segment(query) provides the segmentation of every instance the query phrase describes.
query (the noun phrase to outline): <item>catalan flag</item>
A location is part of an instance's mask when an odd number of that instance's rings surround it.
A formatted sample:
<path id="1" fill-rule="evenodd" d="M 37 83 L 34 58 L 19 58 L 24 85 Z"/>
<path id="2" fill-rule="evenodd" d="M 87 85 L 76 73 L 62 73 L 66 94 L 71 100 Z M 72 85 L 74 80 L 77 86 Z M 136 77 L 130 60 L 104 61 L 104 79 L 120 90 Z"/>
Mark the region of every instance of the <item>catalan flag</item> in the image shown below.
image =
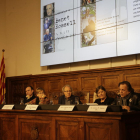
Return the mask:
<path id="1" fill-rule="evenodd" d="M 4 51 L 6 50 L 2 50 L 2 58 L 0 68 L 0 104 L 3 104 L 5 101 L 5 95 L 6 91 L 5 86 L 5 69 L 4 56 Z"/>

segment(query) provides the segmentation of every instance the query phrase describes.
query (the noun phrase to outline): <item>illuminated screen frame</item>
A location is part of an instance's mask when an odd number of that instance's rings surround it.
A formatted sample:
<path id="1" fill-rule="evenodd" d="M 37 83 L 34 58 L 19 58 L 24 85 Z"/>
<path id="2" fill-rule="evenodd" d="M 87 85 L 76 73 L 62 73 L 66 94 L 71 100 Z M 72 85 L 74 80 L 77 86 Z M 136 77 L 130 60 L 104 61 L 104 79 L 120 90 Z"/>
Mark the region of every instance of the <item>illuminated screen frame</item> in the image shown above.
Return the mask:
<path id="1" fill-rule="evenodd" d="M 40 53 L 41 56 L 40 63 L 41 66 L 69 63 L 90 60 L 105 58 L 116 57 L 125 55 L 136 54 L 140 53 L 140 48 L 138 45 L 140 42 L 139 35 L 140 37 L 140 30 L 139 26 L 140 22 L 140 12 L 139 7 L 140 3 L 139 1 L 119 0 L 99 0 L 97 1 L 91 0 L 41 0 L 41 30 Z"/>

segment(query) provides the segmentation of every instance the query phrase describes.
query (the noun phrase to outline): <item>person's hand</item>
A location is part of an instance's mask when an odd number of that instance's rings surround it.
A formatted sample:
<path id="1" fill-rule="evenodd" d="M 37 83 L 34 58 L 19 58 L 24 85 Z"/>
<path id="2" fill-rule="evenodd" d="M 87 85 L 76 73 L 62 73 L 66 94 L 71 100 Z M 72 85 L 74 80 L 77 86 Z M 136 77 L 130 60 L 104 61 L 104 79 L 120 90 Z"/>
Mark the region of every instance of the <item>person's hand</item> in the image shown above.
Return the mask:
<path id="1" fill-rule="evenodd" d="M 30 95 L 26 95 L 26 98 L 29 99 L 30 99 L 31 96 Z"/>
<path id="2" fill-rule="evenodd" d="M 128 106 L 122 106 L 122 109 L 124 109 L 128 111 L 130 111 L 130 107 Z"/>

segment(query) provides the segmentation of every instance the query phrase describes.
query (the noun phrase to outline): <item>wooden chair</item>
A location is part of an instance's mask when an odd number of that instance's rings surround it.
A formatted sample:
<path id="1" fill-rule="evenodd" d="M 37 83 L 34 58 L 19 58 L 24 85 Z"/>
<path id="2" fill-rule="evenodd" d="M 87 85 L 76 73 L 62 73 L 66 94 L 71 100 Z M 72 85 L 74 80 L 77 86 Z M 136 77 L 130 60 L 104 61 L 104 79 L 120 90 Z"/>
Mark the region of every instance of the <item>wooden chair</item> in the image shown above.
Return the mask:
<path id="1" fill-rule="evenodd" d="M 58 101 L 59 97 L 63 94 L 60 92 L 52 92 L 54 93 L 49 93 L 49 98 L 51 102 L 52 99 L 53 103 L 54 104 L 58 104 Z"/>
<path id="2" fill-rule="evenodd" d="M 100 98 L 98 97 L 96 92 L 94 92 L 93 95 L 93 104 L 97 98 L 98 99 Z"/>
<path id="3" fill-rule="evenodd" d="M 79 97 L 81 101 L 83 104 L 88 103 L 89 103 L 89 96 L 90 92 L 88 91 L 89 92 L 85 91 L 73 91 L 72 94 Z"/>
<path id="4" fill-rule="evenodd" d="M 116 98 L 118 94 L 117 92 L 113 91 L 107 91 L 107 96 L 111 98 Z"/>

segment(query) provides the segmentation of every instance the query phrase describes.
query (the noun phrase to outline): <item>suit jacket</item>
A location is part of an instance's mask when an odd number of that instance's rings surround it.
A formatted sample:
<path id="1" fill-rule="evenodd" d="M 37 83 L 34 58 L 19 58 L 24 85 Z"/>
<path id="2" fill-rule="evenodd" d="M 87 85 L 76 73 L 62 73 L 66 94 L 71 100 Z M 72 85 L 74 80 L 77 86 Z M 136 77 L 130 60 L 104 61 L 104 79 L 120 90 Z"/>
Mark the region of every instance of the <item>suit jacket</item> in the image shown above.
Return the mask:
<path id="1" fill-rule="evenodd" d="M 121 106 L 125 105 L 131 107 L 130 108 L 130 110 L 140 111 L 140 94 L 136 93 L 130 93 L 130 94 L 123 98 L 119 96 L 117 96 L 112 104 L 113 105 L 123 105 Z M 124 103 L 125 101 L 125 104 Z"/>
<path id="2" fill-rule="evenodd" d="M 24 104 L 39 104 L 39 98 L 37 97 L 33 94 L 33 96 L 29 99 L 28 100 L 25 95 L 24 99 Z"/>
<path id="3" fill-rule="evenodd" d="M 65 104 L 65 95 L 63 95 L 59 97 L 58 104 Z M 71 95 L 70 99 L 68 100 L 70 100 L 70 104 L 75 104 L 75 97 L 76 97 L 78 96 Z M 82 103 L 79 99 L 79 104 L 83 104 Z"/>

